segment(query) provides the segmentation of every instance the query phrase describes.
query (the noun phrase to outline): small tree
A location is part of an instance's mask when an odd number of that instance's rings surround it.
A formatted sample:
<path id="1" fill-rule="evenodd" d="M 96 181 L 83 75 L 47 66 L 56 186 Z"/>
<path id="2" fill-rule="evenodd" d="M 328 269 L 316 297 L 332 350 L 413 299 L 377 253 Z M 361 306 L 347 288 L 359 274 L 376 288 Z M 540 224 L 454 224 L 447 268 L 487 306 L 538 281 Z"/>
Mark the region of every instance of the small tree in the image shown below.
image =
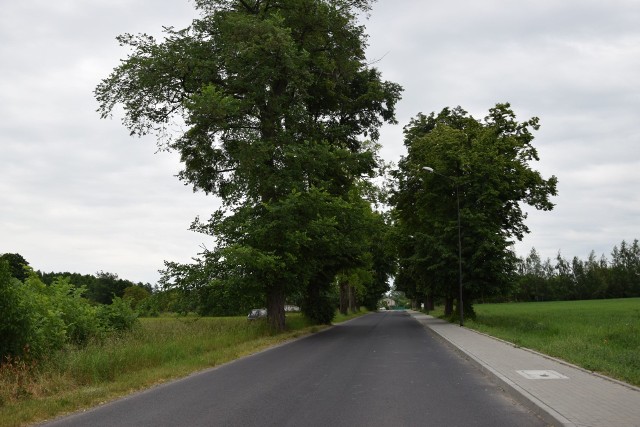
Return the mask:
<path id="1" fill-rule="evenodd" d="M 8 355 L 20 355 L 28 342 L 27 339 L 31 326 L 31 320 L 30 313 L 25 310 L 23 298 L 19 280 L 12 276 L 10 264 L 7 260 L 0 259 L 0 317 L 3 321 L 0 321 L 0 364 Z"/>
<path id="2" fill-rule="evenodd" d="M 136 285 L 125 288 L 122 299 L 129 301 L 132 308 L 136 309 L 141 302 L 151 297 L 151 293 L 145 286 Z"/>

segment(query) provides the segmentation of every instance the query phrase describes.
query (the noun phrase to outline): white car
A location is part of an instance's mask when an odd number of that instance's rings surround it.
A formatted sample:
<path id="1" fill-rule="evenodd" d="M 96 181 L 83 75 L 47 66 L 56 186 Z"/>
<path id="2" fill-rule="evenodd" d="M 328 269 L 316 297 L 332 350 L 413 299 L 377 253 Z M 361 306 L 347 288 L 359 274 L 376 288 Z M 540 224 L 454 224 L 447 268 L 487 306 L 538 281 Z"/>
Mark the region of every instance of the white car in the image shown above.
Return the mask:
<path id="1" fill-rule="evenodd" d="M 266 318 L 267 316 L 267 309 L 263 308 L 259 309 L 252 309 L 248 315 L 248 317 L 247 315 L 248 320 L 255 320 L 261 318 Z"/>

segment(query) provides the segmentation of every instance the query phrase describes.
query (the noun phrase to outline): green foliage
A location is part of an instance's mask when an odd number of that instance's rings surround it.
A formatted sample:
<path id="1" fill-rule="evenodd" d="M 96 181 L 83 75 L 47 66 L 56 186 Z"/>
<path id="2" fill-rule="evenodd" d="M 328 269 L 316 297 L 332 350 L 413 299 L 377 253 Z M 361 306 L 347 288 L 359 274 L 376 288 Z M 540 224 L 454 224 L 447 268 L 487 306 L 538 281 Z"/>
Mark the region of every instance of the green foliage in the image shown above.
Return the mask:
<path id="1" fill-rule="evenodd" d="M 35 359 L 41 359 L 68 344 L 77 345 L 86 345 L 92 338 L 99 337 L 110 331 L 123 331 L 131 329 L 135 322 L 135 315 L 129 305 L 117 297 L 112 305 L 96 307 L 82 296 L 85 291 L 84 287 L 75 287 L 68 278 L 57 278 L 50 285 L 46 285 L 35 272 L 26 268 L 27 278 L 23 283 L 9 276 L 8 263 L 3 261 L 0 266 L 0 311 L 3 321 L 0 325 L 2 340 L 0 344 L 0 358 L 11 357 L 31 357 Z"/>
<path id="2" fill-rule="evenodd" d="M 377 215 L 374 219 L 374 226 L 369 235 L 369 245 L 371 281 L 365 285 L 364 294 L 361 299 L 362 303 L 368 310 L 373 311 L 377 310 L 378 302 L 385 294 L 389 289 L 389 280 L 395 273 L 397 268 L 395 255 L 396 255 L 393 244 L 393 230 L 391 225 L 389 224 L 390 220 L 382 215 Z"/>
<path id="3" fill-rule="evenodd" d="M 514 239 L 521 239 L 528 231 L 521 205 L 527 204 L 543 211 L 554 208 L 549 198 L 556 194 L 557 179 L 553 176 L 545 181 L 529 164 L 539 159 L 533 144 L 533 131 L 539 128 L 537 117 L 520 123 L 508 104 L 497 104 L 483 120 L 475 119 L 459 107 L 427 116 L 420 114 L 405 127 L 405 144 L 409 153 L 399 162 L 399 169 L 393 173 L 398 182 L 392 196 L 400 270 L 395 284 L 414 300 L 435 296 L 445 298 L 449 312 L 453 309 L 452 299 L 457 298 L 459 250 L 458 225 L 460 220 L 462 273 L 466 305 L 477 297 L 508 293 L 517 260 L 511 246 Z M 430 168 L 436 173 L 429 173 L 424 167 Z M 471 307 L 467 305 L 466 310 L 471 314 Z"/>
<path id="4" fill-rule="evenodd" d="M 29 266 L 29 264 L 23 256 L 17 253 L 5 253 L 0 255 L 0 262 L 5 261 L 9 263 L 10 273 L 13 277 L 23 282 L 26 279 L 27 275 L 25 268 Z"/>
<path id="5" fill-rule="evenodd" d="M 327 304 L 333 278 L 339 270 L 360 263 L 358 233 L 350 234 L 349 226 L 360 221 L 362 198 L 352 192 L 365 177 L 373 177 L 378 166 L 377 146 L 361 137 L 377 140 L 382 122 L 394 122 L 395 105 L 400 96 L 401 86 L 380 79 L 380 73 L 366 63 L 364 28 L 358 24 L 359 12 L 369 9 L 370 1 L 283 0 L 278 2 L 204 1 L 195 2 L 203 17 L 184 30 L 165 28 L 165 40 L 159 43 L 145 35 L 121 35 L 118 40 L 133 51 L 94 91 L 104 118 L 119 104 L 124 105 L 124 124 L 134 134 L 157 133 L 161 147 L 178 151 L 184 166 L 178 177 L 198 190 L 221 197 L 224 206 L 206 222 L 196 222 L 193 229 L 215 236 L 216 248 L 204 252 L 191 266 L 168 263 L 164 281 L 165 289 L 180 289 L 181 300 L 201 312 L 233 312 L 261 300 L 268 308 L 270 322 L 275 329 L 283 329 L 285 300 L 307 298 L 307 303 Z M 172 137 L 165 130 L 175 121 L 186 123 L 185 133 Z"/>
<path id="6" fill-rule="evenodd" d="M 26 339 L 31 349 L 32 354 L 40 358 L 52 351 L 62 348 L 66 343 L 77 344 L 85 344 L 89 339 L 98 335 L 100 328 L 95 307 L 91 306 L 86 299 L 82 298 L 83 288 L 77 289 L 66 279 L 60 278 L 49 286 L 45 285 L 34 272 L 30 272 L 22 288 L 26 309 L 31 318 L 31 327 Z"/>
<path id="7" fill-rule="evenodd" d="M 130 302 L 131 307 L 135 309 L 145 300 L 151 297 L 151 292 L 146 287 L 137 285 L 127 287 L 124 291 L 122 298 Z"/>
<path id="8" fill-rule="evenodd" d="M 394 306 L 397 308 L 407 308 L 411 306 L 411 302 L 404 292 L 396 289 L 395 289 L 390 293 L 390 298 L 394 300 L 396 305 Z"/>
<path id="9" fill-rule="evenodd" d="M 132 308 L 130 304 L 127 300 L 115 297 L 110 305 L 101 305 L 98 309 L 97 316 L 100 321 L 101 328 L 108 332 L 122 332 L 131 330 L 136 323 L 137 317 L 137 313 Z"/>
<path id="10" fill-rule="evenodd" d="M 161 305 L 159 301 L 159 293 L 156 293 L 147 298 L 141 301 L 137 304 L 136 309 L 137 314 L 141 317 L 156 317 L 160 315 L 161 311 L 169 311 L 167 310 L 162 310 Z"/>
<path id="11" fill-rule="evenodd" d="M 122 297 L 126 288 L 134 284 L 130 282 L 122 279 L 119 279 L 117 274 L 99 271 L 101 272 L 96 273 L 96 279 L 91 287 L 87 287 L 87 297 L 93 301 L 103 304 L 110 304 L 115 297 Z"/>
<path id="12" fill-rule="evenodd" d="M 53 282 L 50 286 L 46 286 L 35 273 L 31 272 L 24 285 L 25 295 L 28 300 L 33 319 L 33 329 L 29 339 L 32 351 L 39 355 L 43 355 L 50 351 L 62 348 L 65 343 L 80 344 L 85 344 L 89 339 L 98 335 L 100 329 L 95 307 L 91 306 L 82 296 L 85 288 L 75 288 L 68 279 L 60 278 Z"/>
<path id="13" fill-rule="evenodd" d="M 515 285 L 510 294 L 503 296 L 502 300 L 525 301 L 583 300 L 594 299 L 640 297 L 640 246 L 637 239 L 630 245 L 623 241 L 613 248 L 610 262 L 604 255 L 597 259 L 593 250 L 587 260 L 583 261 L 576 257 L 569 261 L 558 254 L 553 264 L 549 258 L 542 262 L 534 247 L 527 256 L 518 260 L 518 267 Z"/>
<path id="14" fill-rule="evenodd" d="M 331 284 L 327 285 L 327 277 L 320 274 L 310 281 L 308 285 L 300 306 L 302 312 L 309 321 L 314 324 L 330 324 L 336 314 L 336 308 L 338 304 L 338 295 L 336 287 Z"/>
<path id="15" fill-rule="evenodd" d="M 21 283 L 16 279 L 12 277 L 9 262 L 5 260 L 0 260 L 0 320 L 0 358 L 0 362 L 5 356 L 12 355 L 17 355 L 22 353 L 27 343 L 26 337 L 27 337 L 31 328 L 31 318 L 24 306 L 24 298 L 20 289 Z"/>
<path id="16" fill-rule="evenodd" d="M 123 298 L 126 288 L 136 287 L 143 288 L 150 292 L 152 287 L 148 284 L 144 284 L 140 283 L 136 284 L 128 280 L 120 279 L 117 274 L 100 271 L 94 275 L 65 272 L 52 272 L 46 273 L 38 271 L 38 275 L 45 284 L 50 285 L 60 277 L 65 277 L 78 288 L 82 287 L 86 290 L 84 296 L 90 300 L 100 304 L 110 304 L 114 296 Z"/>

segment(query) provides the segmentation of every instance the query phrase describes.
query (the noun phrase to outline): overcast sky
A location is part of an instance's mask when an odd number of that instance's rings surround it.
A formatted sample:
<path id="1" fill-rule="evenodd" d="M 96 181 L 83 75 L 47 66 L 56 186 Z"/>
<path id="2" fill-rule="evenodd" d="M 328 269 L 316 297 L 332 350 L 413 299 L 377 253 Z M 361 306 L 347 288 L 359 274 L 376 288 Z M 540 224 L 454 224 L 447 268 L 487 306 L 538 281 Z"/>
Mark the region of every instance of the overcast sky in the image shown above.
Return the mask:
<path id="1" fill-rule="evenodd" d="M 640 237 L 640 2 L 636 0 L 379 0 L 368 19 L 369 59 L 383 72 L 383 78 L 400 83 L 405 89 L 397 114 L 399 125 L 382 128 L 382 157 L 395 163 L 404 153 L 401 128 L 419 112 L 427 113 L 459 105 L 480 119 L 498 102 L 510 102 L 520 121 L 537 115 L 542 126 L 534 142 L 542 159 L 533 165 L 546 178 L 555 174 L 559 180 L 556 208 L 550 212 L 531 212 L 527 222 L 532 232 L 515 249 L 522 256 L 534 246 L 544 258 L 554 258 L 559 251 L 566 257 L 586 258 L 591 250 L 609 257 L 614 245 Z M 176 154 L 157 153 L 154 138 L 131 138 L 118 119 L 100 120 L 92 91 L 128 53 L 115 42 L 115 36 L 124 32 L 160 35 L 161 26 L 186 27 L 197 14 L 189 0 L 2 0 L 0 30 L 0 253 L 21 253 L 36 270 L 86 273 L 111 272 L 129 280 L 156 283 L 164 260 L 187 262 L 204 245 L 211 247 L 210 238 L 187 231 L 196 214 L 206 218 L 219 204 L 214 198 L 195 193 L 173 177 L 181 168 Z"/>

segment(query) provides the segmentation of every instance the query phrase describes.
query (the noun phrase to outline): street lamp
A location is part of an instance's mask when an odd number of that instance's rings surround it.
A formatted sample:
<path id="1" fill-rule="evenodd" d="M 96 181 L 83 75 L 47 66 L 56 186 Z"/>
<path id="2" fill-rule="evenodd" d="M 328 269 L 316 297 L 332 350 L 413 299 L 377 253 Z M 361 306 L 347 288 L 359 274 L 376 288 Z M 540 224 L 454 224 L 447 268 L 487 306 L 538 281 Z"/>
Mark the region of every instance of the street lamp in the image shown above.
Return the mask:
<path id="1" fill-rule="evenodd" d="M 462 274 L 461 233 L 460 210 L 459 188 L 457 180 L 445 175 L 435 172 L 433 168 L 426 166 L 421 168 L 426 172 L 435 174 L 445 178 L 454 183 L 456 188 L 457 215 L 458 237 L 458 244 L 459 278 L 459 314 L 460 320 L 459 322 L 460 326 L 464 326 L 463 294 Z"/>

